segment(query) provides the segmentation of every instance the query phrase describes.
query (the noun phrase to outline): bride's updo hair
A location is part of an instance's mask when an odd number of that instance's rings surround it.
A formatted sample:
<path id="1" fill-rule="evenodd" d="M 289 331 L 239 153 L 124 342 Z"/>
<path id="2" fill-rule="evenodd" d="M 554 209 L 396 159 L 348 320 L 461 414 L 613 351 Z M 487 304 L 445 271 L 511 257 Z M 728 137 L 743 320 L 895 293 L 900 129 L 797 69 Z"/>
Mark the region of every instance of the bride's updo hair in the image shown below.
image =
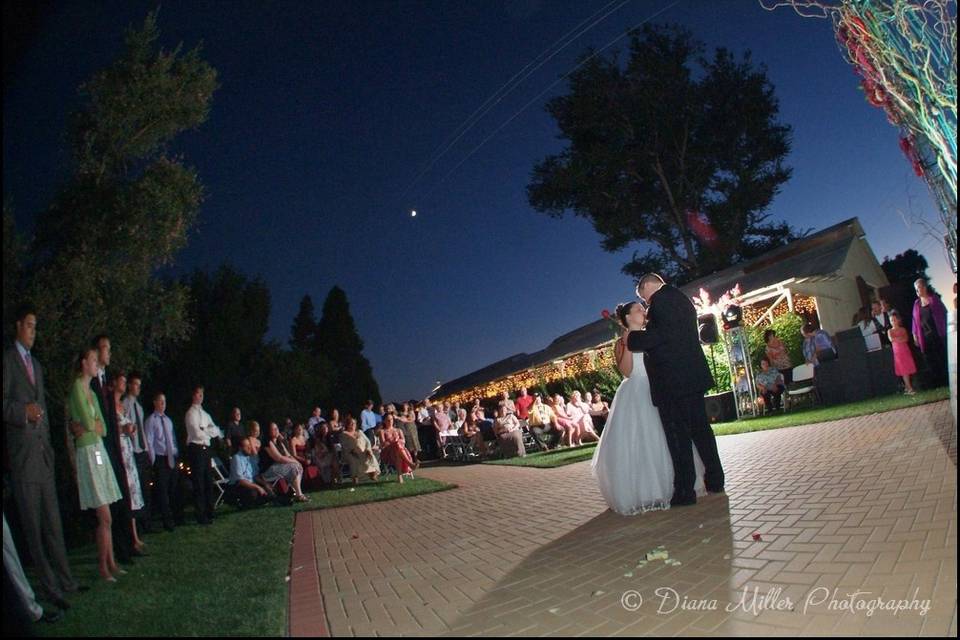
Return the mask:
<path id="1" fill-rule="evenodd" d="M 629 328 L 626 319 L 630 312 L 633 305 L 638 304 L 637 300 L 632 302 L 621 303 L 617 305 L 615 313 L 621 325 L 625 328 Z"/>

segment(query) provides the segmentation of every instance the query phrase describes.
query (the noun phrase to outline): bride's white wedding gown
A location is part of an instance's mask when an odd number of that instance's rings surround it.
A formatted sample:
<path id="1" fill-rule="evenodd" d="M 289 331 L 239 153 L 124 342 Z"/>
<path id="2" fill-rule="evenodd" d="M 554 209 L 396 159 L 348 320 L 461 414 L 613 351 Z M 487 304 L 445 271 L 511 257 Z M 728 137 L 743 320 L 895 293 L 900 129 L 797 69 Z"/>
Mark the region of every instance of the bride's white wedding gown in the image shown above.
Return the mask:
<path id="1" fill-rule="evenodd" d="M 631 376 L 622 381 L 614 397 L 608 418 L 592 460 L 591 468 L 602 495 L 610 508 L 621 515 L 633 515 L 647 511 L 668 509 L 673 492 L 674 470 L 659 412 L 652 402 L 649 379 L 646 372 L 642 353 L 632 353 L 633 368 Z M 694 446 L 694 459 L 696 471 L 695 490 L 698 496 L 706 494 L 703 479 L 704 466 Z"/>

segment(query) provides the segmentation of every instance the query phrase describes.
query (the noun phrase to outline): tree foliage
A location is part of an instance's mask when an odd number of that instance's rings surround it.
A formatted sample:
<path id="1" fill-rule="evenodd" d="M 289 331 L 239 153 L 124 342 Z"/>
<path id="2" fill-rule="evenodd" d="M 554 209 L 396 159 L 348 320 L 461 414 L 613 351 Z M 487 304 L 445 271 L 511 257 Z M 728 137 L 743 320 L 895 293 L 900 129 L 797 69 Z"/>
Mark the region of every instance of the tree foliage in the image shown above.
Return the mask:
<path id="1" fill-rule="evenodd" d="M 912 285 L 918 278 L 927 278 L 928 263 L 924 256 L 914 249 L 909 249 L 893 258 L 888 256 L 884 258 L 881 267 L 891 284 Z"/>
<path id="2" fill-rule="evenodd" d="M 305 295 L 301 301 L 298 313 L 294 319 L 291 331 L 290 345 L 293 350 L 305 352 L 317 352 L 316 340 L 317 326 L 314 307 L 312 299 L 309 295 Z"/>
<path id="3" fill-rule="evenodd" d="M 35 259 L 27 289 L 38 310 L 41 335 L 37 348 L 46 362 L 53 363 L 48 379 L 54 398 L 62 398 L 69 377 L 67 373 L 72 356 L 97 333 L 109 332 L 114 348 L 114 365 L 144 368 L 156 362 L 162 343 L 184 339 L 191 328 L 186 318 L 187 292 L 180 284 L 163 282 L 154 275 L 159 267 L 170 264 L 187 239 L 202 202 L 203 188 L 195 172 L 166 151 L 174 137 L 205 122 L 216 86 L 216 71 L 201 59 L 199 47 L 183 55 L 180 47 L 169 53 L 159 48 L 156 13 L 151 13 L 140 29 L 127 29 L 125 50 L 118 60 L 80 87 L 80 107 L 72 114 L 70 132 L 72 172 L 40 219 L 30 255 Z"/>
<path id="4" fill-rule="evenodd" d="M 791 172 L 783 163 L 790 149 L 790 128 L 778 121 L 778 102 L 763 67 L 755 68 L 748 51 L 741 59 L 722 47 L 709 59 L 703 56 L 703 45 L 682 27 L 648 26 L 631 34 L 630 58 L 622 65 L 616 56 L 591 56 L 571 75 L 569 92 L 550 101 L 546 107 L 557 123 L 567 148 L 535 165 L 527 194 L 533 208 L 557 218 L 569 212 L 590 220 L 608 251 L 617 251 L 638 242 L 649 248 L 622 268 L 633 276 L 656 270 L 680 284 L 760 254 L 796 238 L 798 233 L 785 223 L 772 223 L 766 210 Z"/>
<path id="5" fill-rule="evenodd" d="M 330 291 L 323 305 L 322 314 L 317 330 L 317 345 L 320 353 L 332 362 L 336 375 L 333 391 L 334 402 L 341 410 L 353 412 L 356 416 L 368 398 L 379 404 L 381 400 L 380 392 L 369 362 L 362 352 L 364 347 L 351 314 L 346 294 L 340 287 L 334 286 Z"/>

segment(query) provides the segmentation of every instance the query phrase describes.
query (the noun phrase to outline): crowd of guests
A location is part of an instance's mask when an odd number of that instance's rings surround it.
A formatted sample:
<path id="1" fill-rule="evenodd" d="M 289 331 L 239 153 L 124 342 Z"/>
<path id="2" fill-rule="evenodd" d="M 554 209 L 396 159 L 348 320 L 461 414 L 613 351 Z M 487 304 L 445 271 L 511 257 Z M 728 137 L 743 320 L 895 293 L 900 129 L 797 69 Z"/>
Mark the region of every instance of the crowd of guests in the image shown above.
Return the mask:
<path id="1" fill-rule="evenodd" d="M 862 333 L 867 351 L 892 350 L 894 374 L 902 380 L 905 395 L 915 395 L 914 377 L 924 366 L 929 373 L 928 385 L 933 388 L 947 385 L 946 331 L 947 315 L 945 307 L 937 294 L 931 290 L 925 279 L 919 279 L 913 284 L 917 297 L 913 305 L 911 330 L 907 329 L 903 316 L 884 299 L 879 299 L 859 310 L 853 320 Z M 782 407 L 782 397 L 792 380 L 792 363 L 788 350 L 772 328 L 764 332 L 765 353 L 760 363 L 761 370 L 755 375 L 757 394 L 765 408 L 776 409 Z M 812 323 L 808 322 L 802 327 L 804 363 L 818 367 L 821 363 L 836 359 L 838 354 L 835 338 Z"/>

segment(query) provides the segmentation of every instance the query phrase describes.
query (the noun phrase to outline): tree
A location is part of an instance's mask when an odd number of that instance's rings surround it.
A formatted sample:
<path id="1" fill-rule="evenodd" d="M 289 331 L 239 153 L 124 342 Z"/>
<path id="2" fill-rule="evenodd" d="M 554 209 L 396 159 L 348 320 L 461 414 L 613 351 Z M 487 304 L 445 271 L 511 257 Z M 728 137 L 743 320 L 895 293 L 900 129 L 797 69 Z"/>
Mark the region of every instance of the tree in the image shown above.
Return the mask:
<path id="1" fill-rule="evenodd" d="M 307 352 L 316 352 L 316 339 L 317 325 L 314 306 L 311 298 L 308 294 L 301 299 L 299 310 L 297 315 L 294 319 L 291 331 L 290 345 L 293 350 Z"/>
<path id="2" fill-rule="evenodd" d="M 624 66 L 614 57 L 590 56 L 570 76 L 570 93 L 552 99 L 547 105 L 568 147 L 536 164 L 527 191 L 532 207 L 555 218 L 569 212 L 589 219 L 602 238 L 603 249 L 614 252 L 637 242 L 652 247 L 623 267 L 624 273 L 638 275 L 653 270 L 681 283 L 760 254 L 799 236 L 788 224 L 769 222 L 768 206 L 792 172 L 783 164 L 790 148 L 790 128 L 778 122 L 778 103 L 763 67 L 754 68 L 748 51 L 740 61 L 727 49 L 718 48 L 711 60 L 702 56 L 703 46 L 681 27 L 648 26 L 631 34 L 630 57 Z"/>
<path id="3" fill-rule="evenodd" d="M 21 287 L 21 266 L 23 259 L 23 242 L 17 233 L 11 205 L 5 200 L 3 207 L 3 320 L 4 327 L 3 334 L 5 343 L 9 342 L 8 338 L 12 337 L 15 310 L 15 306 L 20 298 L 18 294 Z"/>
<path id="4" fill-rule="evenodd" d="M 184 339 L 191 328 L 186 316 L 188 293 L 180 284 L 164 282 L 155 276 L 157 269 L 172 262 L 174 256 L 186 243 L 203 198 L 203 188 L 195 172 L 166 151 L 176 135 L 202 124 L 208 116 L 211 97 L 217 86 L 215 70 L 200 58 L 199 46 L 182 55 L 180 46 L 168 53 L 158 47 L 157 13 L 149 14 L 141 29 L 128 28 L 121 57 L 80 87 L 81 105 L 71 116 L 70 132 L 72 171 L 47 210 L 40 215 L 30 255 L 34 257 L 28 291 L 38 308 L 40 336 L 37 347 L 48 368 L 48 387 L 55 402 L 63 398 L 69 379 L 69 364 L 78 350 L 100 332 L 111 334 L 115 366 L 144 368 L 154 363 L 163 344 Z"/>
<path id="5" fill-rule="evenodd" d="M 881 267 L 891 284 L 903 284 L 912 286 L 915 281 L 920 278 L 927 278 L 926 270 L 928 267 L 928 263 L 924 256 L 913 249 L 909 249 L 893 258 L 886 256 L 882 262 Z"/>
<path id="6" fill-rule="evenodd" d="M 366 400 L 370 399 L 377 403 L 381 401 L 378 385 L 373 376 L 371 365 L 362 352 L 364 344 L 358 333 L 350 311 L 346 294 L 340 287 L 334 286 L 330 291 L 323 305 L 322 316 L 317 328 L 317 340 L 320 353 L 331 361 L 336 375 L 332 395 L 334 403 L 344 411 L 359 412 Z"/>

